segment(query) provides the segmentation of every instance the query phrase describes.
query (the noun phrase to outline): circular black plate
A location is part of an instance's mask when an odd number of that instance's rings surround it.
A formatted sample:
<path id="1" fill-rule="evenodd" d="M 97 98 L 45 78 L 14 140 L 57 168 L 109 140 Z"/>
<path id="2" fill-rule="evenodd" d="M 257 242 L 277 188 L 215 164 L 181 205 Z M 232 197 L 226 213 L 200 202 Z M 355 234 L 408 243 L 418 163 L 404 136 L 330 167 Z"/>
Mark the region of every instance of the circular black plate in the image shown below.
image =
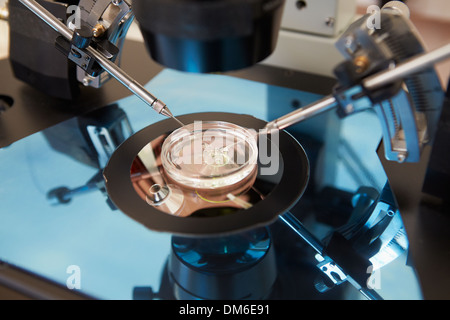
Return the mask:
<path id="1" fill-rule="evenodd" d="M 309 177 L 309 164 L 307 156 L 301 145 L 290 135 L 284 131 L 280 131 L 278 148 L 282 158 L 283 163 L 280 181 L 266 197 L 247 210 L 239 210 L 233 214 L 211 217 L 177 217 L 162 212 L 151 206 L 138 195 L 133 186 L 130 176 L 131 166 L 137 154 L 151 141 L 166 133 L 170 133 L 180 126 L 172 119 L 166 119 L 145 128 L 133 135 L 116 149 L 104 171 L 104 175 L 107 191 L 111 201 L 125 214 L 152 230 L 170 233 L 185 236 L 206 236 L 228 234 L 264 226 L 274 221 L 279 215 L 284 213 L 297 203 L 306 188 Z M 266 122 L 248 115 L 209 112 L 184 115 L 176 118 L 187 124 L 197 121 L 223 121 L 233 123 L 240 126 L 257 130 L 261 129 L 265 126 Z"/>

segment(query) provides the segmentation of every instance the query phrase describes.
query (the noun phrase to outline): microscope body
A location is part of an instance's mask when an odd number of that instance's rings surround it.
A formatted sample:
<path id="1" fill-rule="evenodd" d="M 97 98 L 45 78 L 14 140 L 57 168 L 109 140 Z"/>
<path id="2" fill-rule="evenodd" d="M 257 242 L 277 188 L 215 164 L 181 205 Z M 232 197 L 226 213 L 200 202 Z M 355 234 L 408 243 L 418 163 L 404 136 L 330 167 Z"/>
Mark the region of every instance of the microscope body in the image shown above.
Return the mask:
<path id="1" fill-rule="evenodd" d="M 343 102 L 337 109 L 341 118 L 372 108 L 377 112 L 382 124 L 384 140 L 384 156 L 392 162 L 420 162 L 423 150 L 432 143 L 443 100 L 443 92 L 435 73 L 430 69 L 406 79 L 407 90 L 401 82 L 377 92 L 369 92 L 357 86 L 363 79 L 425 51 L 405 18 L 398 13 L 385 13 L 383 23 L 390 26 L 390 31 L 404 38 L 389 38 L 390 34 L 368 28 L 366 22 L 370 14 L 355 22 L 355 0 L 348 8 L 339 0 L 292 1 L 272 0 L 217 0 L 213 1 L 149 0 L 133 0 L 133 8 L 126 0 L 104 1 L 79 0 L 66 3 L 42 0 L 37 1 L 72 29 L 74 36 L 71 42 L 63 39 L 17 0 L 10 0 L 10 60 L 16 77 L 50 96 L 68 100 L 77 99 L 80 84 L 99 89 L 112 78 L 91 57 L 82 54 L 87 46 L 91 46 L 118 66 L 126 33 L 135 16 L 150 56 L 164 67 L 195 73 L 226 72 L 246 68 L 261 62 L 266 65 L 311 72 L 311 59 L 319 74 L 338 77 L 339 86 L 335 87 Z M 354 238 L 333 234 L 328 249 L 332 257 L 342 254 L 342 247 L 348 248 L 341 263 L 347 271 L 355 266 L 349 262 L 356 256 L 365 262 L 376 255 L 381 267 L 392 260 L 383 261 L 383 248 L 395 246 L 398 250 L 395 254 L 401 255 L 408 248 L 404 243 L 404 229 L 398 226 L 400 208 L 394 199 L 386 200 L 385 192 L 391 191 L 386 187 L 381 195 L 371 196 L 366 189 L 356 195 L 356 202 L 366 200 L 364 205 L 354 208 L 363 212 L 364 220 L 362 231 Z M 294 8 L 300 15 L 312 9 L 316 18 L 305 24 L 297 24 Z M 319 269 L 331 266 L 334 262 L 325 255 L 319 262 Z M 325 278 L 334 285 L 345 281 L 345 276 L 337 280 L 329 273 L 324 272 Z M 308 48 L 307 54 L 301 55 L 302 48 Z M 357 92 L 348 90 L 356 87 L 361 90 Z M 352 244 L 359 246 L 359 251 L 353 249 Z M 324 6 L 331 12 L 319 10 Z M 322 286 L 324 292 L 330 288 Z M 389 221 L 396 221 L 395 227 Z"/>

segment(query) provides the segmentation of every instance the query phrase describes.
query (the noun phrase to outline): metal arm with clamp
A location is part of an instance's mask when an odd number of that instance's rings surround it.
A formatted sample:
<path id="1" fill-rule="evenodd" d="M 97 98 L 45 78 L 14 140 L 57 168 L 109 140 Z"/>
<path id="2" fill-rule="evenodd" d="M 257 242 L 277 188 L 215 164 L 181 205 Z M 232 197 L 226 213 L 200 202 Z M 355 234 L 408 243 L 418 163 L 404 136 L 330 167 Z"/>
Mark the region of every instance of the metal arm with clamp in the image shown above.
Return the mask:
<path id="1" fill-rule="evenodd" d="M 391 69 L 383 71 L 365 79 L 359 84 L 348 88 L 342 87 L 338 88 L 334 94 L 325 97 L 320 100 L 268 123 L 266 127 L 267 130 L 280 130 L 332 109 L 338 109 L 338 113 L 346 116 L 372 107 L 381 101 L 372 98 L 377 95 L 368 94 L 368 92 L 373 93 L 387 84 L 391 84 L 396 81 L 400 80 L 404 77 L 440 61 L 450 57 L 450 43 L 433 51 L 419 55 Z M 402 163 L 405 159 L 405 154 L 398 156 L 397 160 Z M 384 135 L 391 141 L 389 134 Z"/>
<path id="2" fill-rule="evenodd" d="M 115 56 L 117 56 L 117 48 L 110 42 L 92 40 L 92 29 L 82 26 L 73 32 L 70 28 L 60 21 L 42 6 L 34 0 L 20 0 L 21 3 L 61 35 L 57 41 L 57 47 L 61 50 L 84 71 L 89 75 L 97 75 L 102 69 L 113 77 L 158 113 L 168 117 L 173 117 L 172 113 L 164 103 L 149 92 L 140 84 L 136 81 L 113 62 Z M 111 3 L 118 3 L 116 0 Z"/>
<path id="3" fill-rule="evenodd" d="M 312 104 L 269 122 L 266 128 L 270 130 L 283 129 L 321 113 L 335 109 L 341 118 L 370 108 L 375 110 L 379 118 L 382 130 L 386 159 L 400 162 L 415 162 L 419 161 L 423 146 L 432 141 L 437 122 L 439 118 L 444 95 L 438 78 L 432 67 L 436 63 L 450 57 L 450 44 L 426 53 L 418 34 L 406 15 L 392 10 L 381 11 L 381 29 L 375 30 L 368 28 L 366 24 L 367 16 L 353 23 L 338 41 L 336 46 L 347 59 L 334 70 L 339 84 L 332 94 Z"/>
<path id="4" fill-rule="evenodd" d="M 120 50 L 108 41 L 106 40 L 100 42 L 92 41 L 93 35 L 93 31 L 87 27 L 83 26 L 79 29 L 74 30 L 73 36 L 70 43 L 66 38 L 59 36 L 56 40 L 56 47 L 88 75 L 93 78 L 98 77 L 103 70 L 103 69 L 92 56 L 85 52 L 85 49 L 92 45 L 93 48 L 100 51 L 108 59 L 112 61 L 116 58 Z M 87 81 L 83 84 L 88 84 Z"/>

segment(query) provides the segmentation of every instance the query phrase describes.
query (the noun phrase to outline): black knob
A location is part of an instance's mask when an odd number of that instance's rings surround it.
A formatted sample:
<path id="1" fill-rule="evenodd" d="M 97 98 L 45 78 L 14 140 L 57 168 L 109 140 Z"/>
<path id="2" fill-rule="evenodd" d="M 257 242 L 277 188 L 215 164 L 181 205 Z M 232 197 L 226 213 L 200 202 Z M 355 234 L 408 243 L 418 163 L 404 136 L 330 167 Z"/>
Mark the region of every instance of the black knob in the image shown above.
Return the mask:
<path id="1" fill-rule="evenodd" d="M 81 28 L 75 30 L 73 34 L 72 43 L 75 46 L 80 49 L 84 49 L 88 47 L 90 43 L 93 36 L 93 32 L 92 29 L 86 26 L 82 26 Z"/>

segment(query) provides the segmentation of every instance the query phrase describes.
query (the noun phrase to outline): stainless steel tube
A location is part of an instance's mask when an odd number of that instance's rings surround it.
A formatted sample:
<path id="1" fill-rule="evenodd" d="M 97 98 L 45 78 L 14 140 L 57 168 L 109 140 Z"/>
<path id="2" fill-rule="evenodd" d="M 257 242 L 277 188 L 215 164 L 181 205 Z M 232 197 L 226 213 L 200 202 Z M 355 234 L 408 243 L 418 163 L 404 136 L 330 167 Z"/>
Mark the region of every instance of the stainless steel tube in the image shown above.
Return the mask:
<path id="1" fill-rule="evenodd" d="M 398 65 L 395 68 L 380 72 L 363 80 L 362 82 L 362 86 L 370 90 L 374 90 L 397 80 L 401 80 L 407 76 L 431 66 L 438 62 L 448 58 L 450 58 L 450 44 L 447 45 L 423 54 L 414 57 Z M 337 104 L 336 99 L 332 96 L 326 96 L 326 97 L 305 107 L 292 112 L 268 123 L 266 127 L 268 131 L 276 129 L 280 130 L 295 124 L 299 122 L 334 108 Z"/>
<path id="2" fill-rule="evenodd" d="M 322 243 L 312 234 L 308 231 L 298 219 L 290 212 L 287 212 L 279 216 L 279 218 L 299 235 L 305 242 L 319 254 L 323 254 L 324 247 Z"/>
<path id="3" fill-rule="evenodd" d="M 154 96 L 119 67 L 90 46 L 84 50 L 91 56 L 94 57 L 101 67 L 113 77 L 127 88 L 134 94 L 159 113 L 169 117 L 174 117 L 165 104 Z M 20 0 L 20 2 L 56 31 L 69 41 L 71 41 L 73 36 L 72 30 L 59 20 L 43 7 L 34 0 Z"/>
<path id="4" fill-rule="evenodd" d="M 164 104 L 149 92 L 146 89 L 127 74 L 119 67 L 117 65 L 106 58 L 92 47 L 89 47 L 85 49 L 88 54 L 96 59 L 96 60 L 104 70 L 105 70 L 118 81 L 126 87 L 134 94 L 158 112 L 170 117 L 173 115 L 164 113 L 169 111 L 168 110 L 165 104 Z"/>
<path id="5" fill-rule="evenodd" d="M 26 7 L 35 14 L 56 31 L 66 38 L 67 40 L 71 41 L 72 37 L 72 32 L 66 25 L 56 18 L 48 11 L 38 3 L 33 0 L 18 0 Z"/>
<path id="6" fill-rule="evenodd" d="M 336 100 L 334 96 L 326 96 L 326 97 L 305 107 L 299 109 L 268 123 L 266 127 L 268 131 L 275 129 L 281 130 L 295 124 L 299 122 L 317 115 L 321 113 L 325 112 L 334 108 L 337 104 Z"/>
<path id="7" fill-rule="evenodd" d="M 393 69 L 380 72 L 363 80 L 363 86 L 369 90 L 376 89 L 397 80 L 400 80 L 414 73 L 422 70 L 433 65 L 438 62 L 448 58 L 450 58 L 450 43 L 441 47 L 426 53 L 414 57 L 400 64 Z"/>

